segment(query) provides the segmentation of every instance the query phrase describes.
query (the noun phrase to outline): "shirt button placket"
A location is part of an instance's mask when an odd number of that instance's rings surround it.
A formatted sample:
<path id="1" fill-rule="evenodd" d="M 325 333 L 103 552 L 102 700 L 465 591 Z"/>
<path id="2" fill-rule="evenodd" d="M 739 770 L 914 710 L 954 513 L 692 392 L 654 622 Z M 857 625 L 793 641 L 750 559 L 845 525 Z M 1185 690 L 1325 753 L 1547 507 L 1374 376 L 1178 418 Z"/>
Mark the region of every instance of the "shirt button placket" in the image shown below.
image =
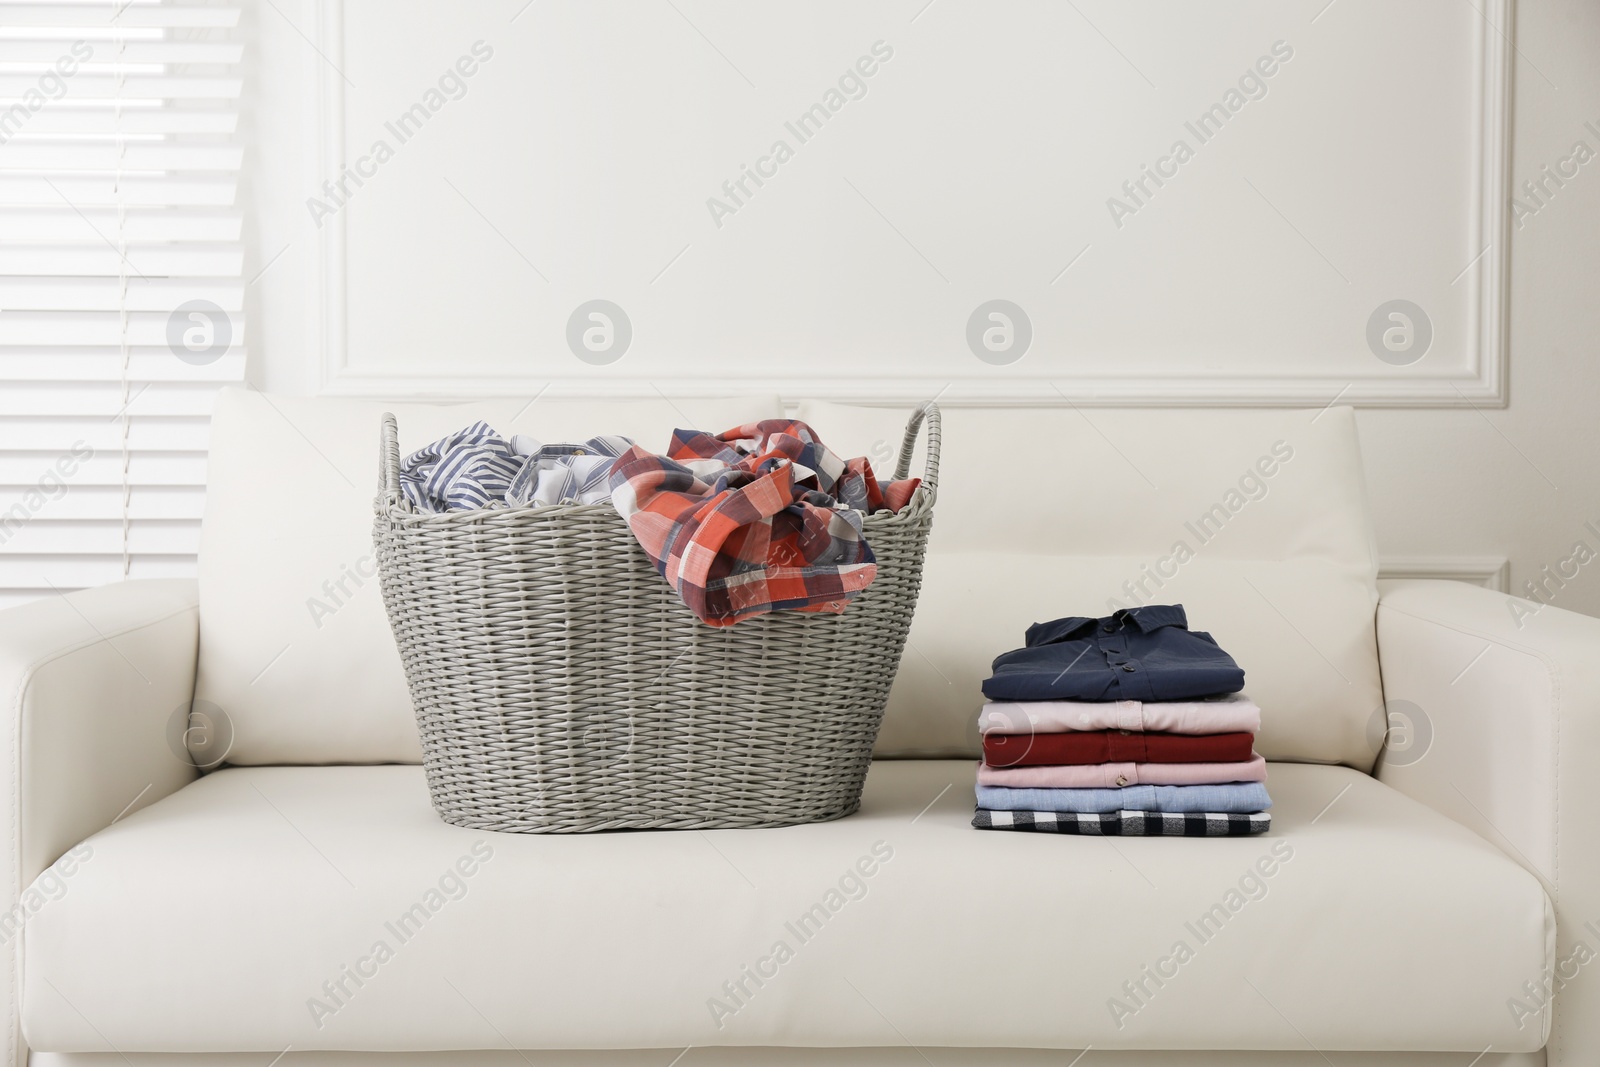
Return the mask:
<path id="1" fill-rule="evenodd" d="M 1102 635 L 1107 634 L 1112 636 L 1100 636 L 1098 640 L 1104 654 L 1108 670 L 1112 673 L 1111 692 L 1112 699 L 1116 699 L 1123 694 L 1121 674 L 1130 669 L 1125 662 L 1127 653 L 1125 637 L 1113 625 L 1106 625 L 1102 628 Z"/>
<path id="2" fill-rule="evenodd" d="M 1142 704 L 1135 701 L 1122 700 L 1117 702 L 1116 708 L 1119 727 L 1124 730 L 1136 730 L 1143 729 L 1142 714 Z"/>

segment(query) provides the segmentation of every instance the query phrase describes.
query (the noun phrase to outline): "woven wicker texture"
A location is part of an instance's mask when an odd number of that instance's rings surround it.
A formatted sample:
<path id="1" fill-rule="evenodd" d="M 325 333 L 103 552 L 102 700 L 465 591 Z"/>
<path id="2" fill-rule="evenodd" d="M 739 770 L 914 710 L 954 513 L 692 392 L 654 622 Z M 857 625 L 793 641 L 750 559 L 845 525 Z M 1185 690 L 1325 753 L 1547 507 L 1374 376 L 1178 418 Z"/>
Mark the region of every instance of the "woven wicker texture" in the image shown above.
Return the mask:
<path id="1" fill-rule="evenodd" d="M 374 538 L 383 594 L 417 716 L 432 804 L 445 822 L 479 829 L 526 832 L 765 827 L 835 819 L 856 811 L 884 708 L 916 603 L 937 485 L 940 438 L 939 408 L 929 402 L 909 421 L 894 477 L 905 478 L 919 426 L 927 429 L 927 471 L 911 503 L 898 513 L 866 516 L 864 530 L 878 562 L 877 577 L 840 615 L 776 612 L 721 629 L 701 624 L 668 586 L 611 504 L 487 509 L 423 516 L 399 492 L 397 421 L 385 414 Z"/>

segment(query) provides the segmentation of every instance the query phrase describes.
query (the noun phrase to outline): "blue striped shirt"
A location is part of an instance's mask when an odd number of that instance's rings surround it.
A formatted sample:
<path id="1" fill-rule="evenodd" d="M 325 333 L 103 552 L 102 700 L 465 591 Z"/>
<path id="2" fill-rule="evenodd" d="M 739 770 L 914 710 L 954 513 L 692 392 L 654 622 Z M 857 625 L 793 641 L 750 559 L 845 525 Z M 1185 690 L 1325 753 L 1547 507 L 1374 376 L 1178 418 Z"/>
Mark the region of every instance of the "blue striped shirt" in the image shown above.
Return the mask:
<path id="1" fill-rule="evenodd" d="M 615 459 L 633 445 L 629 439 L 616 436 L 599 436 L 581 444 L 541 444 L 528 436 L 516 435 L 509 442 L 481 420 L 409 455 L 400 466 L 400 482 L 403 494 L 420 511 L 427 514 L 509 505 L 545 505 L 565 503 L 599 503 L 610 499 L 607 475 Z"/>

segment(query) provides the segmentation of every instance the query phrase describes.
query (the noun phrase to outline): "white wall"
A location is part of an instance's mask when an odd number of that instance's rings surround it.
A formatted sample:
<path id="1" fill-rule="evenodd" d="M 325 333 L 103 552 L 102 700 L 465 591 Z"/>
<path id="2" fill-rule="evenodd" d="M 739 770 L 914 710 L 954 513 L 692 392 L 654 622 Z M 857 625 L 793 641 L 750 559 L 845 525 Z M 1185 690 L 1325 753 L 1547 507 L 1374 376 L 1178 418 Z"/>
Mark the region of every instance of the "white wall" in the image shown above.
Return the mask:
<path id="1" fill-rule="evenodd" d="M 1581 167 L 1578 175 L 1510 233 L 1509 404 L 1501 411 L 1364 411 L 1359 419 L 1381 549 L 1386 555 L 1489 554 L 1509 557 L 1512 591 L 1573 556 L 1576 541 L 1600 552 L 1600 535 L 1585 524 L 1600 528 L 1600 362 L 1595 355 L 1600 334 L 1600 164 L 1600 159 Z M 1517 4 L 1511 179 L 1516 190 L 1571 154 L 1577 140 L 1600 152 L 1600 136 L 1584 124 L 1600 122 L 1600 7 L 1585 0 L 1543 0 Z M 1600 615 L 1599 561 L 1568 569 L 1578 575 L 1555 593 L 1553 604 Z"/>
<path id="2" fill-rule="evenodd" d="M 1600 551 L 1600 479 L 1590 473 L 1596 372 L 1583 349 L 1597 207 L 1587 167 L 1506 242 L 1491 240 L 1504 199 L 1486 194 L 1505 159 L 1495 149 L 1495 57 L 1508 56 L 1516 95 L 1509 173 L 1518 184 L 1600 129 L 1600 18 L 1578 0 L 1518 6 L 1515 52 L 1474 7 L 1444 0 L 1175 5 L 989 5 L 947 0 L 825 6 L 651 0 L 581 5 L 554 0 L 420 7 L 401 21 L 369 0 L 283 0 L 260 10 L 256 221 L 262 278 L 252 287 L 256 382 L 292 392 L 536 393 L 540 388 L 685 391 L 729 373 L 777 378 L 793 395 L 908 396 L 943 390 L 946 401 L 989 402 L 1359 402 L 1381 548 L 1398 569 L 1489 570 L 1508 557 L 1513 586 L 1568 555 L 1581 536 Z M 614 365 L 583 364 L 563 344 L 567 315 L 589 297 L 616 299 L 635 321 L 635 345 Z M 982 363 L 965 345 L 968 315 L 993 296 L 1023 305 L 1035 329 L 1028 355 L 1002 367 Z M 1436 327 L 1427 355 L 1405 366 L 1380 361 L 1365 342 L 1370 312 L 1396 296 L 1421 302 Z M 896 52 L 814 140 L 802 145 L 782 127 L 880 39 Z M 1279 40 L 1295 51 L 1215 140 L 1202 145 L 1183 128 Z M 386 127 L 480 39 L 495 51 L 405 145 Z M 796 156 L 718 227 L 704 201 L 772 141 L 787 136 Z M 1175 178 L 1116 226 L 1106 200 L 1180 136 L 1199 147 Z M 396 150 L 341 207 L 319 189 L 339 163 L 360 161 L 380 138 Z M 1556 593 L 1560 605 L 1600 613 L 1599 566 Z M 308 197 L 340 208 L 314 225 Z M 1498 311 L 1509 288 L 1509 328 L 1502 348 Z M 781 371 L 754 363 L 751 352 L 784 357 Z"/>

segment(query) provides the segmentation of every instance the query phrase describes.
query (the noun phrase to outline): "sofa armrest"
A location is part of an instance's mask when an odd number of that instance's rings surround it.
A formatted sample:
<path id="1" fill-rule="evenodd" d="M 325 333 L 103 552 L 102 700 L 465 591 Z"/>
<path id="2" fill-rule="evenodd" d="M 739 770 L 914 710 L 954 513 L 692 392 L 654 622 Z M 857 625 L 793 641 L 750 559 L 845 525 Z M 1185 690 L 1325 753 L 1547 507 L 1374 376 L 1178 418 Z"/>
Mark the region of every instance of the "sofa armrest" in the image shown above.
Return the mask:
<path id="1" fill-rule="evenodd" d="M 0 697 L 5 717 L 5 756 L 0 761 L 8 841 L 2 858 L 7 911 L 0 914 L 5 994 L 4 1061 L 7 1067 L 20 1067 L 28 1058 L 18 1029 L 16 994 L 21 941 L 28 918 L 51 898 L 23 892 L 44 870 L 85 839 L 130 812 L 171 793 L 198 777 L 197 769 L 168 738 L 175 712 L 192 701 L 198 640 L 197 590 L 193 580 L 129 581 L 45 599 L 0 612 Z M 70 869 L 89 858 L 76 854 L 59 864 L 60 892 L 70 892 Z"/>
<path id="2" fill-rule="evenodd" d="M 1382 582 L 1376 629 L 1390 727 L 1405 729 L 1404 748 L 1386 750 L 1375 772 L 1380 780 L 1477 831 L 1542 880 L 1553 902 L 1556 919 L 1554 968 L 1505 993 L 1505 1007 L 1525 1026 L 1549 1025 L 1548 1064 L 1553 1067 L 1600 1063 L 1600 973 L 1580 973 L 1600 952 L 1600 852 L 1594 832 L 1600 821 L 1600 676 L 1600 620 L 1454 581 Z"/>

